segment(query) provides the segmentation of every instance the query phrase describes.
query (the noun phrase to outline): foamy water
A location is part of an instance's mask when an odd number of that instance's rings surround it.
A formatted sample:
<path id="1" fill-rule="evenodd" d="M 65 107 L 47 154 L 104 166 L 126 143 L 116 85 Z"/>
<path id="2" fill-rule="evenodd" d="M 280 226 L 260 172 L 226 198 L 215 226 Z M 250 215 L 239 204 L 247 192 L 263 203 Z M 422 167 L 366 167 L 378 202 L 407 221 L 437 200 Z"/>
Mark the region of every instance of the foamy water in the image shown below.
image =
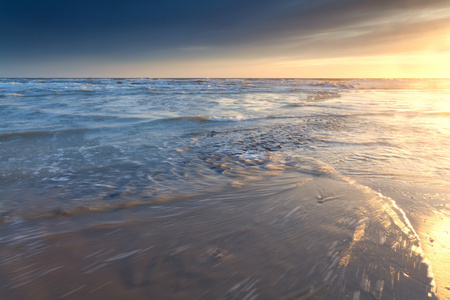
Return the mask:
<path id="1" fill-rule="evenodd" d="M 9 262 L 19 242 L 24 252 L 32 244 L 48 243 L 48 238 L 61 232 L 73 234 L 114 223 L 110 235 L 100 235 L 105 247 L 95 251 L 118 250 L 84 266 L 93 272 L 106 272 L 95 277 L 96 287 L 83 283 L 49 293 L 50 297 L 76 297 L 88 289 L 101 293 L 103 284 L 117 280 L 103 268 L 142 254 L 154 246 L 158 257 L 167 251 L 202 257 L 209 263 L 223 263 L 225 269 L 214 279 L 206 279 L 184 294 L 172 294 L 176 298 L 204 295 L 214 297 L 292 297 L 314 295 L 324 298 L 334 293 L 355 299 L 370 297 L 418 298 L 436 296 L 438 286 L 442 292 L 450 280 L 444 271 L 433 272 L 440 259 L 427 254 L 427 248 L 447 255 L 449 237 L 444 228 L 449 219 L 450 157 L 450 82 L 446 80 L 408 80 L 182 79 L 0 79 L 0 218 L 4 222 L 3 257 Z M 44 275 L 25 280 L 21 277 L 4 285 L 7 292 L 28 280 L 41 287 L 40 279 L 51 273 L 64 272 L 67 262 L 40 269 Z M 250 226 L 249 219 L 252 223 L 248 239 L 232 238 L 230 249 L 216 248 L 209 241 Z M 110 238 L 130 223 L 138 222 L 133 232 L 143 240 L 135 247 L 120 249 L 128 237 Z M 174 241 L 165 246 L 142 230 L 160 230 Z M 204 236 L 195 243 L 182 241 L 181 228 L 189 235 Z M 171 288 L 155 290 L 145 286 L 154 295 L 165 296 Z M 82 246 L 80 252 L 91 260 L 98 256 Z M 244 251 L 236 248 L 239 243 L 259 245 Z M 209 280 L 219 284 L 210 290 L 201 288 Z M 304 262 L 296 262 L 292 255 L 301 251 Z M 167 281 L 179 282 L 175 275 L 167 275 Z M 4 265 L 6 274 L 18 265 Z M 273 251 L 282 253 L 283 257 L 268 255 Z M 240 266 L 246 261 L 249 275 Z M 44 257 L 58 254 L 43 251 Z M 85 243 L 74 237 L 71 243 Z M 424 284 L 413 288 L 415 280 Z M 271 289 L 266 285 L 278 279 Z M 296 272 L 285 263 L 298 267 Z M 266 239 L 258 236 L 267 231 Z M 208 272 L 206 265 L 199 273 Z M 146 222 L 160 219 L 153 225 Z M 283 243 L 293 245 L 287 250 Z"/>

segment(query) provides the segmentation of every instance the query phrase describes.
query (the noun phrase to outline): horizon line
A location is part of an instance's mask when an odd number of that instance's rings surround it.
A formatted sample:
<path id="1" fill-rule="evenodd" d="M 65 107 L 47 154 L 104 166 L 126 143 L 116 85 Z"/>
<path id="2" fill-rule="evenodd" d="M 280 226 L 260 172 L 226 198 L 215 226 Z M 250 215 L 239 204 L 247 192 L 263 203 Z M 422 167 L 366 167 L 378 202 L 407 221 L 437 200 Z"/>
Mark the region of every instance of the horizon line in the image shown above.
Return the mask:
<path id="1" fill-rule="evenodd" d="M 99 77 L 95 76 L 93 77 L 87 76 L 85 77 L 0 77 L 0 79 L 138 79 L 161 80 L 192 80 L 207 79 L 211 80 L 222 79 L 243 79 L 247 80 L 272 79 L 272 80 L 276 79 L 307 80 L 344 80 L 367 79 L 381 79 L 385 80 L 396 79 L 408 80 L 421 79 L 450 79 L 450 77 Z"/>

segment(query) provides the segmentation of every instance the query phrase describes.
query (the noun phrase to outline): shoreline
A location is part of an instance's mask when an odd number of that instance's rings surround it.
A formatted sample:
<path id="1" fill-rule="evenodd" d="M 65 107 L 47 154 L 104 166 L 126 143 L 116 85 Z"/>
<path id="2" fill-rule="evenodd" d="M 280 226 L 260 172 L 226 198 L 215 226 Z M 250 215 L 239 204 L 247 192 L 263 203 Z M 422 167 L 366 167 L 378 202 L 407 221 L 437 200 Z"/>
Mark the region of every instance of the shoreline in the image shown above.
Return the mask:
<path id="1" fill-rule="evenodd" d="M 287 171 L 266 181 L 255 182 L 244 187 L 216 195 L 153 207 L 140 207 L 44 220 L 35 220 L 1 226 L 3 239 L 0 256 L 4 262 L 0 269 L 5 299 L 35 299 L 37 292 L 42 298 L 83 299 L 95 299 L 100 296 L 115 299 L 149 297 L 174 299 L 197 298 L 272 298 L 313 295 L 325 299 L 333 295 L 363 299 L 367 297 L 388 297 L 399 295 L 403 298 L 422 295 L 428 298 L 427 268 L 413 249 L 417 242 L 394 223 L 387 225 L 388 215 L 375 207 L 380 199 L 374 199 L 346 182 L 329 178 L 305 176 L 297 172 Z M 366 200 L 374 204 L 373 211 L 367 210 Z M 417 281 L 424 282 L 423 286 L 417 285 Z M 371 265 L 374 259 L 378 265 Z"/>

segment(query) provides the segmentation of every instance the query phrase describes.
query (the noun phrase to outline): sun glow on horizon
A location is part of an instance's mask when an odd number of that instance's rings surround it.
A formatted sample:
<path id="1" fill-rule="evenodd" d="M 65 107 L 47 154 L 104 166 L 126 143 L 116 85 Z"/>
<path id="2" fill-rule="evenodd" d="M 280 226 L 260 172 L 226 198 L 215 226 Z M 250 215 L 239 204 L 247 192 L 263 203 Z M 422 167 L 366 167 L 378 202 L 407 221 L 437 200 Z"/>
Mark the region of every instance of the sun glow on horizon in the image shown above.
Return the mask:
<path id="1" fill-rule="evenodd" d="M 450 51 L 440 53 L 428 51 L 411 54 L 382 55 L 378 56 L 368 56 L 350 57 L 319 59 L 311 59 L 281 62 L 272 66 L 275 68 L 284 69 L 294 75 L 297 71 L 301 78 L 309 73 L 319 77 L 372 78 L 450 78 Z M 328 76 L 320 76 L 322 75 L 329 74 Z"/>

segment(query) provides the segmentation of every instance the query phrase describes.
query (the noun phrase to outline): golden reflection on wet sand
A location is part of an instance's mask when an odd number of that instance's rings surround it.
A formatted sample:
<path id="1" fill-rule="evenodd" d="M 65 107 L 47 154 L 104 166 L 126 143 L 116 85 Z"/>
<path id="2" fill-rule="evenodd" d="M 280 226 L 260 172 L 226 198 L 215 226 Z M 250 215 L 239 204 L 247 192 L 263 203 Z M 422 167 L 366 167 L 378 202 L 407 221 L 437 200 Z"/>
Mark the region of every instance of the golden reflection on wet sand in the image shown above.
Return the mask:
<path id="1" fill-rule="evenodd" d="M 437 293 L 440 299 L 450 299 L 450 213 L 447 211 L 437 211 L 435 210 L 423 217 L 423 221 L 420 226 L 419 235 L 422 242 L 422 246 L 427 257 L 430 260 L 438 287 Z"/>

